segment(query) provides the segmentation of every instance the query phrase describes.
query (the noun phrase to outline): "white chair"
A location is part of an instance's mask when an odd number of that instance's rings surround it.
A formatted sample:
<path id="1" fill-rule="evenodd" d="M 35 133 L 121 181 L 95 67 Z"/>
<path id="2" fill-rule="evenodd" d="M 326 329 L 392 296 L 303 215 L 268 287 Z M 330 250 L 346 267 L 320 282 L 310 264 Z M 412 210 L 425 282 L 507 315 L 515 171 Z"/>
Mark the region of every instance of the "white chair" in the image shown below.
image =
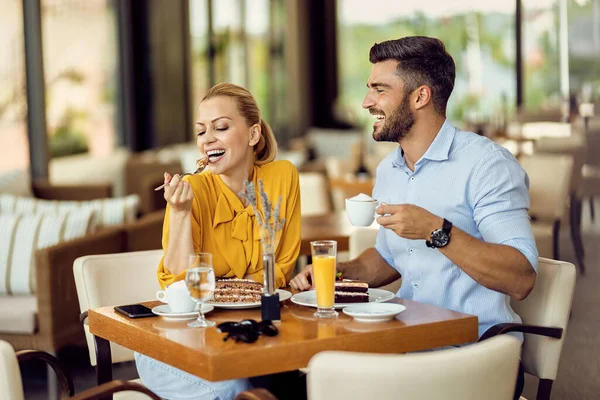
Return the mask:
<path id="1" fill-rule="evenodd" d="M 559 236 L 561 224 L 565 218 L 567 207 L 571 182 L 573 163 L 573 158 L 567 155 L 549 154 L 536 154 L 520 158 L 520 163 L 527 173 L 530 180 L 530 208 L 529 212 L 532 218 L 531 224 L 540 256 L 548 258 L 559 259 Z"/>
<path id="2" fill-rule="evenodd" d="M 310 400 L 350 399 L 376 399 L 380 400 L 395 399 L 411 400 L 415 399 L 508 400 L 513 398 L 519 364 L 520 344 L 516 338 L 505 336 L 459 348 L 400 355 L 390 355 L 328 351 L 319 353 L 313 357 L 309 363 L 310 372 L 307 379 L 308 396 Z"/>
<path id="3" fill-rule="evenodd" d="M 522 351 L 522 361 L 525 372 L 537 377 L 539 381 L 537 395 L 538 400 L 549 399 L 553 382 L 556 378 L 559 362 L 570 314 L 575 285 L 576 275 L 575 266 L 570 263 L 543 258 L 539 258 L 538 265 L 538 274 L 534 288 L 527 298 L 521 301 L 512 300 L 511 306 L 522 318 L 523 324 L 499 324 L 489 329 L 479 340 L 484 340 L 495 335 L 516 331 L 525 333 Z"/>
<path id="4" fill-rule="evenodd" d="M 357 228 L 351 232 L 349 239 L 349 260 L 353 259 L 357 257 L 365 250 L 375 246 L 378 230 L 375 228 L 367 227 L 365 228 Z M 398 293 L 402 283 L 402 278 L 398 279 L 379 288 L 381 289 L 390 291 L 393 293 Z"/>
<path id="5" fill-rule="evenodd" d="M 66 374 L 64 369 L 57 358 L 46 352 L 41 351 L 23 350 L 16 353 L 11 345 L 7 342 L 0 340 L 0 399 L 20 400 L 24 400 L 24 394 L 21 375 L 19 366 L 19 362 L 31 360 L 41 360 L 48 364 L 58 376 L 58 380 L 61 384 L 62 388 L 61 398 L 65 398 L 68 396 L 73 396 L 74 390 L 74 386 L 71 377 Z M 133 393 L 140 398 L 150 398 L 156 400 L 161 400 L 155 395 L 143 386 L 132 382 L 112 381 L 98 387 L 87 390 L 69 398 L 78 400 L 89 399 L 96 399 L 108 396 L 118 392 L 117 397 L 122 394 L 129 394 Z"/>
<path id="6" fill-rule="evenodd" d="M 588 143 L 585 135 L 574 132 L 571 136 L 565 137 L 542 137 L 535 143 L 534 150 L 535 154 L 554 154 L 570 156 L 573 161 L 571 172 L 569 191 L 569 207 L 565 207 L 565 215 L 564 222 L 569 225 L 578 265 L 583 273 L 585 272 L 584 257 L 584 249 L 581 234 L 581 209 L 582 189 L 584 182 L 583 168 L 586 158 L 587 147 Z M 560 258 L 554 255 L 555 260 Z"/>
<path id="7" fill-rule="evenodd" d="M 81 311 L 83 316 L 91 308 L 138 303 L 154 299 L 156 293 L 160 288 L 156 274 L 157 267 L 163 254 L 163 250 L 146 251 L 84 256 L 76 259 L 73 266 L 76 286 Z M 110 347 L 112 359 L 112 363 L 117 363 L 134 360 L 134 352 L 126 348 L 112 343 Z M 90 333 L 88 325 L 84 321 L 84 326 L 91 364 L 93 366 L 97 365 L 96 354 L 96 347 L 94 336 Z M 133 382 L 140 383 L 140 379 Z"/>
<path id="8" fill-rule="evenodd" d="M 313 172 L 301 172 L 299 175 L 299 179 L 301 203 L 301 216 L 323 215 L 331 212 L 332 208 L 327 180 L 324 174 Z"/>

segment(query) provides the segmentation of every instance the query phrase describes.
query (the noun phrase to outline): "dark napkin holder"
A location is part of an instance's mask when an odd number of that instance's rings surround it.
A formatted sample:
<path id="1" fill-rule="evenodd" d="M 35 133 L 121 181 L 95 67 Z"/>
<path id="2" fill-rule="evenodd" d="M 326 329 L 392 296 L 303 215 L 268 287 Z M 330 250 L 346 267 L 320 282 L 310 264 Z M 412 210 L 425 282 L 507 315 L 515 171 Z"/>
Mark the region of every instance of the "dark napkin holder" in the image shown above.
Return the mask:
<path id="1" fill-rule="evenodd" d="M 273 295 L 263 294 L 261 297 L 261 319 L 264 321 L 268 320 L 273 321 L 281 321 L 281 313 L 280 309 L 281 307 L 279 295 L 278 293 L 271 294 Z"/>

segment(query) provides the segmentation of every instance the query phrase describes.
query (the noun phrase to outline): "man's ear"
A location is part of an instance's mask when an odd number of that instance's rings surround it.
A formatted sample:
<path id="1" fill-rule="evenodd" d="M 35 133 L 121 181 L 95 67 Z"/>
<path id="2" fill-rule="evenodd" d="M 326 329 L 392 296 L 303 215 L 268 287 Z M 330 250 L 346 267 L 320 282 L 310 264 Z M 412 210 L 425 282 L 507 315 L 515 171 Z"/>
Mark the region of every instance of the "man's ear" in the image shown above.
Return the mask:
<path id="1" fill-rule="evenodd" d="M 415 105 L 415 109 L 418 110 L 428 105 L 432 100 L 432 92 L 430 87 L 426 85 L 422 85 L 415 91 L 416 97 Z"/>
<path id="2" fill-rule="evenodd" d="M 249 145 L 252 146 L 256 145 L 259 141 L 261 136 L 261 126 L 258 124 L 254 124 L 250 129 L 250 136 Z"/>

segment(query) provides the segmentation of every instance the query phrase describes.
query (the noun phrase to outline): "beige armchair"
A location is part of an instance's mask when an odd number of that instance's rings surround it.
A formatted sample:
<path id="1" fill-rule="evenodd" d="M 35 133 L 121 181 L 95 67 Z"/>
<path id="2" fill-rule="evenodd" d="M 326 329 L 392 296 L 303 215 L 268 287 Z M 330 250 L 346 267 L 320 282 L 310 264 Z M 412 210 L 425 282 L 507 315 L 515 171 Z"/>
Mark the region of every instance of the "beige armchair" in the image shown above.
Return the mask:
<path id="1" fill-rule="evenodd" d="M 24 400 L 24 395 L 20 370 L 19 363 L 30 360 L 39 360 L 43 361 L 53 369 L 57 376 L 58 380 L 61 384 L 61 398 L 69 398 L 75 400 L 94 399 L 105 398 L 115 393 L 135 393 L 140 399 L 145 398 L 160 400 L 158 396 L 155 395 L 145 387 L 131 382 L 113 381 L 107 383 L 101 386 L 84 391 L 74 396 L 74 387 L 72 379 L 66 374 L 64 369 L 58 359 L 48 353 L 40 351 L 32 351 L 28 350 L 15 352 L 9 343 L 0 340 L 0 399 Z"/>
<path id="2" fill-rule="evenodd" d="M 539 378 L 537 400 L 549 399 L 553 382 L 556 378 L 563 344 L 566 334 L 575 286 L 576 275 L 575 266 L 570 263 L 543 258 L 539 258 L 538 265 L 538 274 L 534 288 L 527 298 L 521 301 L 512 300 L 511 306 L 522 318 L 523 324 L 500 324 L 491 328 L 483 334 L 479 341 L 501 334 L 512 332 L 523 332 L 525 337 L 522 350 L 522 361 L 525 372 Z"/>
<path id="3" fill-rule="evenodd" d="M 88 309 L 108 306 L 134 304 L 154 299 L 156 293 L 160 288 L 156 274 L 157 267 L 163 254 L 163 250 L 152 250 L 114 254 L 91 255 L 77 258 L 73 265 L 73 272 L 86 336 L 91 366 L 97 366 L 97 355 L 110 357 L 111 363 L 117 363 L 134 360 L 134 352 L 117 344 L 109 344 L 106 340 L 95 337 L 90 333 L 86 318 Z M 111 369 L 103 370 L 98 369 L 98 376 L 99 383 L 108 381 L 112 379 Z M 99 365 L 111 365 L 110 361 Z M 142 383 L 136 379 L 135 383 Z"/>
<path id="4" fill-rule="evenodd" d="M 559 259 L 559 238 L 561 223 L 565 220 L 572 176 L 573 158 L 567 155 L 549 154 L 535 154 L 530 156 L 522 157 L 520 162 L 530 178 L 530 208 L 529 212 L 532 219 L 531 223 L 540 257 Z"/>
<path id="5" fill-rule="evenodd" d="M 459 348 L 401 355 L 388 355 L 331 351 L 320 352 L 310 360 L 307 382 L 309 400 L 356 399 L 374 399 L 383 400 L 400 398 L 409 400 L 426 399 L 467 400 L 471 399 L 502 400 L 509 400 L 513 398 L 519 364 L 520 344 L 517 339 L 510 337 L 499 337 L 492 340 Z M 273 400 L 272 394 L 254 390 L 240 394 L 235 400 Z"/>

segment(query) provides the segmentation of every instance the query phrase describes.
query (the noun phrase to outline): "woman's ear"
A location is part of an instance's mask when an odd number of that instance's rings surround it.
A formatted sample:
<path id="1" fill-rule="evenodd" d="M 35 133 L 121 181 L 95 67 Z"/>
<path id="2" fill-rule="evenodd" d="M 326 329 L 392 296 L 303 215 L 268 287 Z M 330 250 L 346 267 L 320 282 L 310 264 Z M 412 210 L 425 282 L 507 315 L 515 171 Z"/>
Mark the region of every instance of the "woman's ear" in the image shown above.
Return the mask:
<path id="1" fill-rule="evenodd" d="M 250 129 L 250 136 L 249 145 L 252 146 L 256 145 L 259 141 L 261 136 L 261 126 L 258 124 L 254 124 Z"/>

